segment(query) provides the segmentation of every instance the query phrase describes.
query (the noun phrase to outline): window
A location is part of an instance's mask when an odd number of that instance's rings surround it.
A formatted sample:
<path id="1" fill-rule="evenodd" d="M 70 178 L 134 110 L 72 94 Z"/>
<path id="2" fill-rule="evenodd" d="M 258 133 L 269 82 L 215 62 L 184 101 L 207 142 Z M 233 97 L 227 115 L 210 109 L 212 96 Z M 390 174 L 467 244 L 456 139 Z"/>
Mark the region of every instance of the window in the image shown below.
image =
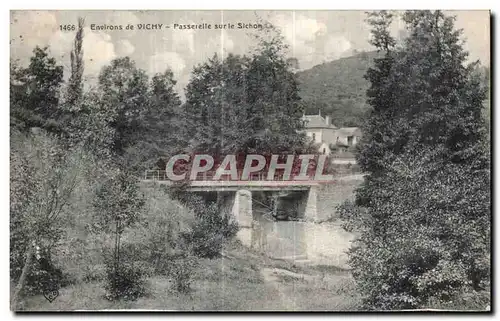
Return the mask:
<path id="1" fill-rule="evenodd" d="M 351 146 L 353 145 L 353 136 L 348 136 L 348 145 Z"/>
<path id="2" fill-rule="evenodd" d="M 316 133 L 312 133 L 312 137 L 313 141 L 316 141 Z"/>
<path id="3" fill-rule="evenodd" d="M 323 154 L 326 154 L 326 148 L 323 148 Z"/>

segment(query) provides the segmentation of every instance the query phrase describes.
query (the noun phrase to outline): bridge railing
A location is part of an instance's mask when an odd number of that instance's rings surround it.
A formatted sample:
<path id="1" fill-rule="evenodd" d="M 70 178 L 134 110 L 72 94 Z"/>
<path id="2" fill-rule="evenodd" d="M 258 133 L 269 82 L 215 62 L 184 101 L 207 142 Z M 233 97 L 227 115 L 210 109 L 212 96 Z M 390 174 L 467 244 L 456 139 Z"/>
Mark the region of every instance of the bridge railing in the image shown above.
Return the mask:
<path id="1" fill-rule="evenodd" d="M 170 180 L 167 176 L 165 170 L 146 170 L 144 178 L 145 180 L 166 181 Z M 210 181 L 214 180 L 215 172 L 204 172 L 197 175 L 196 181 Z M 267 173 L 263 172 L 257 173 L 251 173 L 247 181 L 262 181 L 267 180 Z M 284 181 L 283 173 L 275 173 L 273 180 L 276 181 Z M 231 181 L 231 177 L 228 175 L 222 175 L 217 181 Z M 237 177 L 241 177 L 241 173 L 239 173 Z M 189 177 L 185 178 L 189 180 Z"/>

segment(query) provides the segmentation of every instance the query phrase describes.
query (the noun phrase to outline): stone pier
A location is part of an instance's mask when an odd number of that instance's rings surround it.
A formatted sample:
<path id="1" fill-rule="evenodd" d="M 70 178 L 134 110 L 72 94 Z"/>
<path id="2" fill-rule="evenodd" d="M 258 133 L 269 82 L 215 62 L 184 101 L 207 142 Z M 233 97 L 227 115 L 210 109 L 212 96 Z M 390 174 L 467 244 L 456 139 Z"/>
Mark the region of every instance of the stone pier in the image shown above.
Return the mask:
<path id="1" fill-rule="evenodd" d="M 232 208 L 232 214 L 236 221 L 239 227 L 237 237 L 244 245 L 249 246 L 251 242 L 252 226 L 253 215 L 252 212 L 252 192 L 248 190 L 239 190 L 234 194 L 234 202 Z"/>
<path id="2" fill-rule="evenodd" d="M 305 201 L 305 207 L 303 217 L 304 220 L 309 221 L 315 222 L 318 221 L 318 187 L 311 187 L 309 191 L 307 193 L 307 197 Z"/>

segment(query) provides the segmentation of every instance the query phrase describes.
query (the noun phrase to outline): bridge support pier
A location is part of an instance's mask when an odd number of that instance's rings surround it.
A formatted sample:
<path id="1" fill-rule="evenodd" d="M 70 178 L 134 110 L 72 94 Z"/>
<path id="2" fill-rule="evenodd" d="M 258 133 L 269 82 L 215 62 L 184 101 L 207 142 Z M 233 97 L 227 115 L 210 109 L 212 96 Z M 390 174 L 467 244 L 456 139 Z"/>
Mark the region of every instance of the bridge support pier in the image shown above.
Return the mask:
<path id="1" fill-rule="evenodd" d="M 314 186 L 312 186 L 309 190 L 307 194 L 307 196 L 304 213 L 304 219 L 307 221 L 312 221 L 314 222 L 318 220 L 318 187 Z"/>
<path id="2" fill-rule="evenodd" d="M 252 195 L 251 191 L 247 190 L 238 190 L 235 195 L 233 207 L 232 212 L 240 228 L 243 227 L 248 228 L 252 227 Z"/>
<path id="3" fill-rule="evenodd" d="M 252 224 L 253 219 L 252 206 L 252 192 L 248 190 L 239 190 L 235 193 L 233 206 L 232 211 L 233 216 L 236 220 L 239 227 L 239 230 L 237 234 L 237 238 L 246 246 L 251 246 Z"/>

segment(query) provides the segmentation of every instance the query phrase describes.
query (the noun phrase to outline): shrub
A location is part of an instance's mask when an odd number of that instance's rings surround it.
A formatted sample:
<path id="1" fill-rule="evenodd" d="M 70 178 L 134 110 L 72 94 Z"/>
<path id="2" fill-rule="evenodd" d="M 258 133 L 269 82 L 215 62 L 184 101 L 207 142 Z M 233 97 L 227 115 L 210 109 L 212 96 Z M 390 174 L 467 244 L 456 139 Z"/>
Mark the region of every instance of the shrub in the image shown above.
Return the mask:
<path id="1" fill-rule="evenodd" d="M 446 301 L 434 299 L 430 300 L 428 304 L 428 308 L 450 310 L 487 310 L 491 305 L 491 291 L 471 291 L 467 289 L 463 289 L 463 291 L 461 291 L 451 297 Z"/>
<path id="2" fill-rule="evenodd" d="M 170 275 L 174 282 L 175 288 L 178 292 L 183 293 L 188 293 L 191 289 L 191 283 L 194 278 L 195 270 L 197 263 L 196 258 L 190 256 L 186 256 L 172 261 L 172 263 L 170 271 Z"/>
<path id="3" fill-rule="evenodd" d="M 82 266 L 83 274 L 82 282 L 92 282 L 105 280 L 106 276 L 106 265 L 98 264 L 94 265 L 88 265 Z"/>
<path id="4" fill-rule="evenodd" d="M 146 210 L 141 224 L 138 228 L 128 231 L 124 236 L 128 242 L 141 243 L 144 260 L 149 261 L 154 273 L 165 275 L 169 273 L 171 261 L 175 259 L 180 255 L 184 255 L 189 250 L 184 244 L 182 233 L 190 233 L 194 218 L 194 213 L 177 201 L 171 199 L 164 190 L 157 188 L 148 188 L 143 192 L 147 195 L 146 202 Z"/>
<path id="5" fill-rule="evenodd" d="M 147 294 L 147 284 L 145 279 L 147 275 L 147 265 L 142 261 L 135 260 L 133 246 L 127 245 L 123 245 L 120 251 L 118 259 L 114 257 L 114 250 L 105 251 L 105 257 L 106 277 L 105 282 L 106 298 L 110 300 L 124 299 L 125 300 L 135 300 Z"/>
<path id="6" fill-rule="evenodd" d="M 192 231 L 182 234 L 187 245 L 194 255 L 199 257 L 210 258 L 218 257 L 225 242 L 235 236 L 238 230 L 237 223 L 231 220 L 230 215 L 221 211 L 219 206 L 216 204 L 211 204 L 205 207 L 196 209 L 197 218 L 192 228 Z"/>
<path id="7" fill-rule="evenodd" d="M 431 175 L 421 172 L 422 168 L 414 163 L 406 171 L 394 164 L 382 179 L 370 177 L 358 191 L 358 202 L 368 190 L 375 196 L 370 207 L 354 206 L 348 203 L 341 208 L 342 218 L 347 220 L 346 228 L 357 231 L 360 235 L 349 252 L 352 271 L 360 290 L 365 296 L 365 302 L 369 308 L 382 309 L 406 309 L 426 306 L 430 301 L 449 302 L 458 293 L 466 291 L 484 291 L 489 289 L 489 235 L 488 204 L 473 198 L 485 192 L 486 186 L 464 171 L 461 175 L 453 175 L 446 170 L 436 171 Z M 466 178 L 471 184 L 467 185 L 462 182 Z"/>
<path id="8" fill-rule="evenodd" d="M 116 267 L 113 263 L 109 262 L 106 266 L 106 282 L 105 287 L 106 293 L 106 297 L 110 300 L 122 299 L 127 300 L 134 300 L 146 294 L 146 285 L 144 279 L 144 274 L 140 267 L 133 263 L 122 263 Z"/>
<path id="9" fill-rule="evenodd" d="M 30 295 L 41 294 L 47 291 L 57 289 L 67 285 L 72 282 L 69 276 L 62 271 L 59 267 L 55 266 L 48 250 L 45 250 L 36 257 L 31 267 L 30 273 L 28 275 L 24 289 L 24 293 Z"/>

